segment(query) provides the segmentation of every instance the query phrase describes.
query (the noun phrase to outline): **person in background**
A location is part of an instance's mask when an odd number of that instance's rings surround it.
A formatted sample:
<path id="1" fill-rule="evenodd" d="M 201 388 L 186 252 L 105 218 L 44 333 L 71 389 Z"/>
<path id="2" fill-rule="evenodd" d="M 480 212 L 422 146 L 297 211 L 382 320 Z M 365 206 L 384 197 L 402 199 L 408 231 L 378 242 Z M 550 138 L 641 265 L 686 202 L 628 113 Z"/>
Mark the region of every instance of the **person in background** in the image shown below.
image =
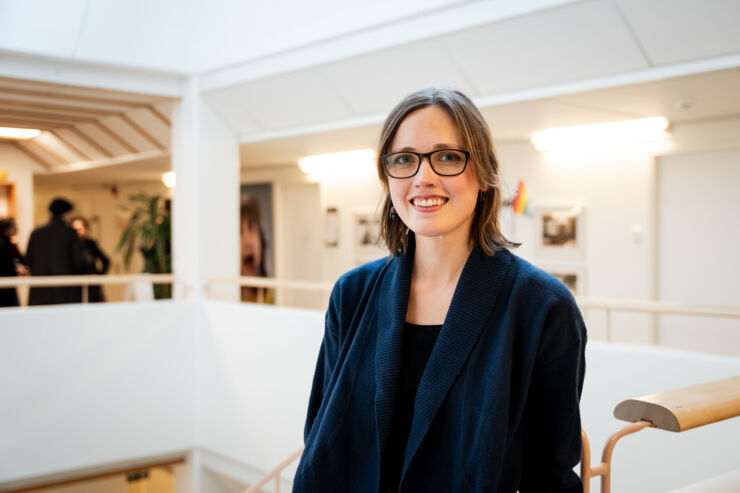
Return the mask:
<path id="1" fill-rule="evenodd" d="M 266 242 L 262 226 L 259 204 L 252 196 L 248 196 L 243 199 L 240 211 L 241 276 L 256 277 L 267 277 L 265 262 Z M 271 289 L 242 286 L 241 291 L 241 301 L 273 303 L 273 293 Z"/>
<path id="2" fill-rule="evenodd" d="M 26 254 L 27 264 L 32 276 L 76 275 L 85 273 L 86 266 L 83 245 L 75 230 L 68 225 L 73 207 L 72 203 L 63 198 L 56 198 L 51 201 L 49 208 L 51 215 L 49 222 L 33 231 L 29 240 Z M 82 299 L 80 286 L 66 286 L 62 287 L 34 287 L 30 289 L 29 298 L 29 305 L 36 305 L 70 303 L 79 303 Z"/>
<path id="3" fill-rule="evenodd" d="M 14 218 L 5 218 L 0 221 L 0 277 L 11 277 L 28 275 L 28 271 L 24 264 L 24 260 L 13 239 L 17 232 L 16 224 Z M 0 288 L 0 306 L 4 307 L 11 306 L 19 306 L 19 303 L 16 288 Z"/>
<path id="4" fill-rule="evenodd" d="M 93 274 L 102 275 L 106 274 L 110 266 L 110 260 L 99 247 L 96 241 L 88 236 L 89 224 L 85 218 L 78 216 L 72 220 L 72 226 L 83 243 L 83 252 L 86 264 L 85 269 L 85 274 Z M 104 302 L 105 298 L 101 285 L 90 285 L 88 288 L 88 302 Z"/>

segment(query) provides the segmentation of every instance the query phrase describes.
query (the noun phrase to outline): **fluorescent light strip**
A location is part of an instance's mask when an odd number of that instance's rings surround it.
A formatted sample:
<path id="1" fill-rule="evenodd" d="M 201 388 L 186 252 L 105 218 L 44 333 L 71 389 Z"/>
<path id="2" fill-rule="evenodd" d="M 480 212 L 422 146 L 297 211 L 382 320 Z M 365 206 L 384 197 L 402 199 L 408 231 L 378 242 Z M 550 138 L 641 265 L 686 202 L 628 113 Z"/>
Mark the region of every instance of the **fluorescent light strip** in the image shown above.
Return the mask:
<path id="1" fill-rule="evenodd" d="M 648 118 L 588 125 L 565 127 L 545 130 L 533 133 L 531 137 L 531 141 L 535 148 L 540 151 L 567 150 L 576 150 L 582 148 L 589 148 L 619 144 L 650 141 L 665 138 L 668 121 L 663 117 L 651 117 Z"/>
<path id="2" fill-rule="evenodd" d="M 6 127 L 0 127 L 0 138 L 8 139 L 23 140 L 29 139 L 37 137 L 41 134 L 41 131 L 37 129 L 20 128 Z"/>
<path id="3" fill-rule="evenodd" d="M 326 154 L 308 156 L 299 159 L 298 164 L 302 171 L 314 178 L 347 177 L 362 176 L 374 170 L 375 152 L 371 149 L 358 150 Z"/>

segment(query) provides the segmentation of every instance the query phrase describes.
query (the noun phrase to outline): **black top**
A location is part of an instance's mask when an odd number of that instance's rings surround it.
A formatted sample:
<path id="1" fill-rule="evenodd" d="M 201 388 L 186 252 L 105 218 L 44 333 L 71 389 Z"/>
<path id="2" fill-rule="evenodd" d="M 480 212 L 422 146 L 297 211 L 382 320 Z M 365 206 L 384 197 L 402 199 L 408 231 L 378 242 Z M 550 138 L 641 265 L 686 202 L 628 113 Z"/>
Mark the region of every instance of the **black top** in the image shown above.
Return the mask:
<path id="1" fill-rule="evenodd" d="M 402 341 L 399 379 L 393 413 L 391 433 L 381 469 L 381 493 L 398 491 L 407 442 L 411 427 L 415 399 L 418 386 L 442 325 L 417 325 L 405 321 Z"/>

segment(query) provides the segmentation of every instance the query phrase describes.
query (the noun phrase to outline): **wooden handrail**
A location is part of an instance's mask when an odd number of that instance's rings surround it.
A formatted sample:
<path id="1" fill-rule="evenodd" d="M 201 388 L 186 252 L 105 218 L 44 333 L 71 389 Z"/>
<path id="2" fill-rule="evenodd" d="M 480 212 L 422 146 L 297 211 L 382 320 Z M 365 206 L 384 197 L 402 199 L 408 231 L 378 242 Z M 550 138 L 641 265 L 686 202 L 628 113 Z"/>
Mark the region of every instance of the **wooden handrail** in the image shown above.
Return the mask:
<path id="1" fill-rule="evenodd" d="M 583 485 L 584 493 L 589 493 L 591 477 L 601 476 L 601 493 L 610 493 L 611 460 L 614 448 L 618 440 L 624 436 L 637 432 L 647 427 L 652 427 L 669 431 L 679 432 L 735 417 L 740 416 L 740 375 L 733 377 L 675 389 L 624 401 L 617 405 L 613 414 L 617 418 L 631 423 L 619 430 L 610 437 L 604 447 L 602 455 L 602 462 L 592 469 L 590 459 L 590 446 L 586 433 L 582 430 L 581 478 Z"/>
<path id="2" fill-rule="evenodd" d="M 679 432 L 731 418 L 740 416 L 740 375 L 733 377 L 672 390 L 623 401 L 614 408 L 614 416 L 621 420 L 632 422 L 640 420 L 651 421 L 656 428 L 675 432 Z"/>
<path id="3" fill-rule="evenodd" d="M 299 449 L 294 452 L 276 467 L 265 475 L 257 482 L 246 489 L 245 489 L 243 493 L 258 493 L 261 487 L 273 479 L 275 480 L 275 493 L 280 493 L 280 472 L 296 460 L 300 458 L 304 449 L 302 445 Z"/>

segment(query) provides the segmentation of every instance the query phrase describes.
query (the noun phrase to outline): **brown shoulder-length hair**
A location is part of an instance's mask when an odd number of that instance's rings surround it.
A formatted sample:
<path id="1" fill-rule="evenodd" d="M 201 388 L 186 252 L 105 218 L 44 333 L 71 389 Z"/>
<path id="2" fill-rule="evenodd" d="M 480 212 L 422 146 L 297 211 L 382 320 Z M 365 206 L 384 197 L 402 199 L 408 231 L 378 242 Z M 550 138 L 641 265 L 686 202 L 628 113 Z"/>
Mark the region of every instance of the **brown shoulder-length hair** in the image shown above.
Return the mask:
<path id="1" fill-rule="evenodd" d="M 478 109 L 468 97 L 456 90 L 443 88 L 432 87 L 409 94 L 391 111 L 383 126 L 379 142 L 376 165 L 378 174 L 384 189 L 380 215 L 380 236 L 394 256 L 404 252 L 408 245 L 409 230 L 392 208 L 387 176 L 381 158 L 390 152 L 390 148 L 399 126 L 410 113 L 429 106 L 436 106 L 446 111 L 462 134 L 463 144 L 470 153 L 468 165 L 473 166 L 478 182 L 485 191 L 481 191 L 476 206 L 470 234 L 472 239 L 487 255 L 493 255 L 497 250 L 519 246 L 505 238 L 501 232 L 498 217 L 502 204 L 500 170 L 487 123 Z"/>

